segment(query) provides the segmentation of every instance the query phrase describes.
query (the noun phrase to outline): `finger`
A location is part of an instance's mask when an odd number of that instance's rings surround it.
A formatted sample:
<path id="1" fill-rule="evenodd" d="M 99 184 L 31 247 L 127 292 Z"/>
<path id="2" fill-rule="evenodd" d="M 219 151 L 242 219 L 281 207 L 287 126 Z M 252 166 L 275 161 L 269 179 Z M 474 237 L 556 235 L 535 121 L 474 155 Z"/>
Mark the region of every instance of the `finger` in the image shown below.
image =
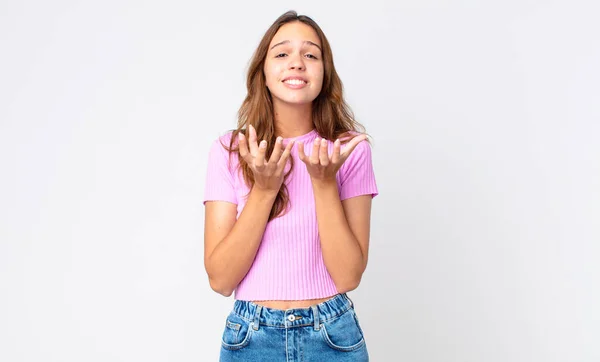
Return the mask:
<path id="1" fill-rule="evenodd" d="M 305 163 L 308 161 L 307 158 L 307 157 L 304 151 L 304 142 L 302 141 L 300 141 L 297 143 L 298 155 L 301 161 Z"/>
<path id="2" fill-rule="evenodd" d="M 347 145 L 345 149 L 341 154 L 342 163 L 348 157 L 358 144 L 367 138 L 368 137 L 364 134 L 360 134 L 362 135 L 355 136 Z"/>
<path id="3" fill-rule="evenodd" d="M 293 140 L 288 143 L 277 163 L 277 166 L 278 170 L 283 170 L 291 153 L 291 151 L 294 145 L 295 141 L 296 140 Z"/>
<path id="4" fill-rule="evenodd" d="M 318 137 L 314 140 L 313 145 L 313 146 L 310 157 L 310 163 L 316 165 L 320 163 L 319 160 L 319 156 L 320 138 Z"/>
<path id="5" fill-rule="evenodd" d="M 267 145 L 267 142 L 264 140 L 262 140 L 259 145 L 258 149 L 257 154 L 254 161 L 255 167 L 258 169 L 262 169 L 265 165 L 265 157 Z"/>
<path id="6" fill-rule="evenodd" d="M 283 141 L 282 137 L 277 137 L 276 140 L 275 144 L 274 149 L 269 159 L 268 163 L 271 164 L 277 164 L 278 161 L 281 156 L 283 150 L 282 149 L 282 145 Z"/>
<path id="7" fill-rule="evenodd" d="M 339 139 L 336 139 L 336 141 L 334 143 L 332 158 L 332 162 L 333 164 L 337 164 L 340 160 L 340 155 L 341 143 Z"/>
<path id="8" fill-rule="evenodd" d="M 321 165 L 326 166 L 329 164 L 328 145 L 328 144 L 327 140 L 323 138 L 321 141 L 320 145 L 319 154 L 319 160 Z"/>
<path id="9" fill-rule="evenodd" d="M 252 125 L 249 125 L 249 137 L 248 141 L 251 155 L 256 157 L 258 151 L 257 138 L 256 131 Z"/>
<path id="10" fill-rule="evenodd" d="M 249 150 L 248 152 L 247 142 L 245 137 L 241 131 L 238 135 L 238 144 L 239 152 L 241 157 L 248 162 Z"/>

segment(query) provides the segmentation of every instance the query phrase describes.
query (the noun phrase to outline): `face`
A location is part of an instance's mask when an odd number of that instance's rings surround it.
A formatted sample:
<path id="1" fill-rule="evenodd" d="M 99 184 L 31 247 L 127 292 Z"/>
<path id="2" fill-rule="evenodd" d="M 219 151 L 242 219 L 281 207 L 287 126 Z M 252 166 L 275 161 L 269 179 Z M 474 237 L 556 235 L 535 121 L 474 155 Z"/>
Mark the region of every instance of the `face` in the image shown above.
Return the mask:
<path id="1" fill-rule="evenodd" d="M 267 86 L 271 93 L 274 104 L 281 102 L 300 105 L 311 103 L 320 93 L 322 86 L 324 70 L 322 58 L 321 43 L 315 30 L 310 26 L 300 22 L 293 22 L 282 25 L 270 43 L 268 52 L 265 60 L 264 71 Z"/>

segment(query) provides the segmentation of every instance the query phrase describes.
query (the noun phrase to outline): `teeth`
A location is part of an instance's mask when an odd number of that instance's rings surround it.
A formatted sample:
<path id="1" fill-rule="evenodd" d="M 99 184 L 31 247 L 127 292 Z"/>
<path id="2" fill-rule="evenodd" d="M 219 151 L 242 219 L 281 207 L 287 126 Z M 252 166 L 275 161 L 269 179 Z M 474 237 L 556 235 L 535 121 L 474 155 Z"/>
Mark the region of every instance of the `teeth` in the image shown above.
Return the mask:
<path id="1" fill-rule="evenodd" d="M 306 82 L 301 80 L 293 79 L 289 80 L 286 80 L 285 83 L 295 85 L 305 84 Z"/>

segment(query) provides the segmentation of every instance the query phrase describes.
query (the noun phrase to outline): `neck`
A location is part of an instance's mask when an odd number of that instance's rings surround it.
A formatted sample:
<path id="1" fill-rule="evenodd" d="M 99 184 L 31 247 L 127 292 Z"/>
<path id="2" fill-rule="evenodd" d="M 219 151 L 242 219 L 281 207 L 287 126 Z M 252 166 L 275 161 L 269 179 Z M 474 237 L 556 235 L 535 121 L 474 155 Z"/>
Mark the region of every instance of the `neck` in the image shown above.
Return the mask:
<path id="1" fill-rule="evenodd" d="M 312 120 L 312 103 L 301 105 L 294 105 L 281 102 L 274 102 L 275 127 L 277 135 L 286 138 L 291 138 L 300 136 L 310 132 L 314 127 Z"/>

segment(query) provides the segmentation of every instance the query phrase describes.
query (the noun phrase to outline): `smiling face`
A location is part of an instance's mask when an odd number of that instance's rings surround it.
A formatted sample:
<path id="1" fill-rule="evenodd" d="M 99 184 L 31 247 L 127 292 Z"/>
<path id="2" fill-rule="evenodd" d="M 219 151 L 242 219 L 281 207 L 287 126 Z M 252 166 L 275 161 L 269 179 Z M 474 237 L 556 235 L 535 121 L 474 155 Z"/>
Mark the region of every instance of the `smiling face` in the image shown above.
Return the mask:
<path id="1" fill-rule="evenodd" d="M 321 43 L 317 34 L 313 28 L 301 22 L 291 22 L 281 26 L 271 41 L 269 46 L 264 65 L 264 73 L 267 87 L 271 93 L 274 105 L 277 106 L 281 102 L 298 105 L 310 104 L 319 94 L 322 88 L 324 69 L 321 48 Z"/>

